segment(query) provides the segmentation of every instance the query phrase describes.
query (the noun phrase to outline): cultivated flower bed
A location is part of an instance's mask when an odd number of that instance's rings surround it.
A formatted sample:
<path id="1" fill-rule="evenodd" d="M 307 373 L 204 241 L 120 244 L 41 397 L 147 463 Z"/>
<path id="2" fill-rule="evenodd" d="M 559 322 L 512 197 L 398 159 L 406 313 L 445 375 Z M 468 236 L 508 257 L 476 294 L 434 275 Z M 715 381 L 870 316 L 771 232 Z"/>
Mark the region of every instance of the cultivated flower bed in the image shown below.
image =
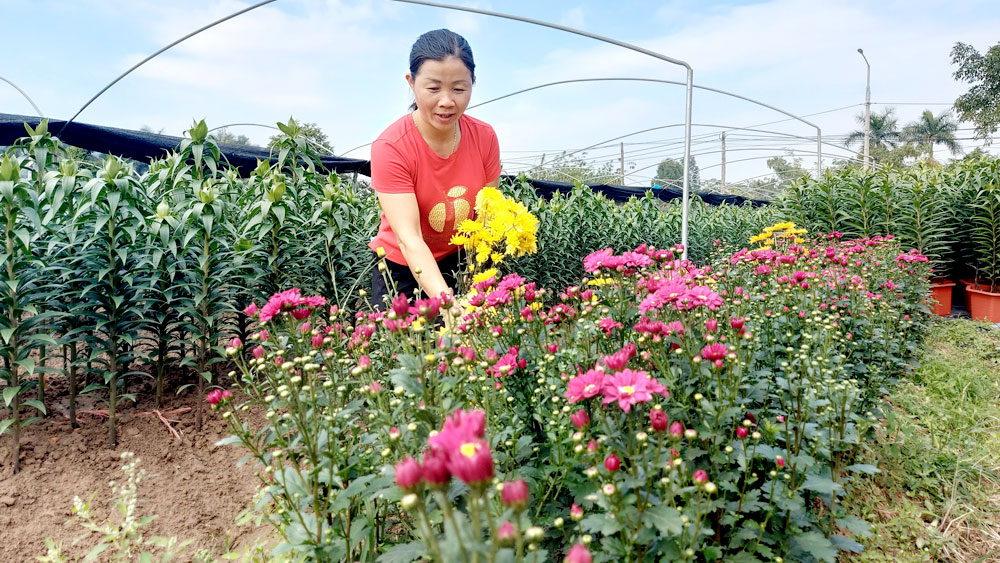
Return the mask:
<path id="1" fill-rule="evenodd" d="M 847 241 L 834 234 L 809 240 L 792 224 L 777 224 L 755 237 L 761 248 L 718 254 L 704 267 L 679 259 L 680 248 L 593 253 L 583 261 L 587 276 L 577 285 L 552 294 L 516 274 L 478 280 L 465 306 L 441 299 L 397 300 L 383 313 L 349 313 L 291 289 L 245 311 L 261 325 L 246 343 L 235 339 L 229 348 L 250 404 L 236 404 L 221 392 L 209 398 L 235 430 L 231 443 L 243 443 L 263 466 L 259 474 L 267 489 L 260 507 L 285 539 L 278 549 L 321 560 L 382 561 L 469 561 L 554 560 L 584 561 L 733 560 L 833 560 L 839 550 L 860 550 L 854 536 L 868 532 L 865 522 L 839 508 L 845 481 L 878 468 L 852 461 L 878 414 L 878 400 L 918 344 L 927 286 L 925 257 L 902 249 L 890 236 Z M 269 425 L 251 428 L 241 415 L 252 403 L 265 407 Z M 440 330 L 441 317 L 451 315 L 454 331 Z"/>

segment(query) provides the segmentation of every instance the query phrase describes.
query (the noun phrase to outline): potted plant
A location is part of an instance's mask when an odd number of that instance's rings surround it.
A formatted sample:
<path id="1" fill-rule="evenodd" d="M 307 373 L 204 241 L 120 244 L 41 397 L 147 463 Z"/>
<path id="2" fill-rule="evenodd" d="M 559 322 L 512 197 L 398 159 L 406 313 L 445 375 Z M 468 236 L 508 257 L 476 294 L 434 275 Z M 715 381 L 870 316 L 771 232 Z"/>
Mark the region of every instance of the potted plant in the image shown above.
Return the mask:
<path id="1" fill-rule="evenodd" d="M 981 165 L 989 168 L 983 172 L 989 173 L 990 181 L 977 190 L 971 206 L 971 239 L 976 271 L 975 283 L 966 288 L 970 312 L 974 319 L 982 319 L 1000 323 L 1000 158 L 989 161 L 982 161 Z"/>
<path id="2" fill-rule="evenodd" d="M 941 316 L 950 316 L 952 308 L 952 292 L 955 283 L 946 278 L 951 266 L 949 258 L 955 229 L 952 213 L 947 200 L 946 176 L 939 168 L 924 165 L 900 175 L 897 180 L 895 192 L 897 209 L 895 230 L 905 248 L 913 248 L 928 258 L 932 267 L 931 294 L 928 303 L 934 313 Z"/>

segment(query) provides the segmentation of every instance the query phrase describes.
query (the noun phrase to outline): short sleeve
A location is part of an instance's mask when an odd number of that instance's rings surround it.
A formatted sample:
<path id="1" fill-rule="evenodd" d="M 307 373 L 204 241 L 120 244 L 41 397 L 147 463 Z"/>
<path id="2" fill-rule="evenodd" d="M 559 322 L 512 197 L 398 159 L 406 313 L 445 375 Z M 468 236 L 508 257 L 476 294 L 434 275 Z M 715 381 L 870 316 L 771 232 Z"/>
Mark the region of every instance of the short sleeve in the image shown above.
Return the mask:
<path id="1" fill-rule="evenodd" d="M 391 193 L 415 193 L 415 177 L 406 159 L 398 148 L 382 138 L 373 143 L 371 153 L 371 171 L 372 187 L 376 192 Z"/>
<path id="2" fill-rule="evenodd" d="M 492 181 L 498 178 L 501 173 L 501 165 L 498 139 L 496 133 L 490 126 L 488 129 L 489 134 L 484 157 L 484 169 L 486 172 L 487 181 Z"/>

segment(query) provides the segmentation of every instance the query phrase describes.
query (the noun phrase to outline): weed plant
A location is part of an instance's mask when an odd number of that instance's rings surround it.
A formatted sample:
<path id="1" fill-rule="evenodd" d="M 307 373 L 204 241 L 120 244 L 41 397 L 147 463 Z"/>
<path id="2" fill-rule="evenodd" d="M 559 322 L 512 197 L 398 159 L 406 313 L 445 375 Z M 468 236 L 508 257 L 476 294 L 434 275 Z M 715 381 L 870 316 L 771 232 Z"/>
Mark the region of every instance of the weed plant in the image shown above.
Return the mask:
<path id="1" fill-rule="evenodd" d="M 988 561 L 1000 554 L 1000 441 L 997 437 L 1000 384 L 1000 331 L 988 323 L 952 319 L 934 322 L 919 358 L 920 367 L 890 395 L 884 423 L 877 429 L 880 439 L 867 445 L 865 456 L 878 461 L 882 473 L 854 484 L 846 504 L 861 511 L 873 523 L 872 534 L 862 541 L 868 549 L 857 561 Z"/>

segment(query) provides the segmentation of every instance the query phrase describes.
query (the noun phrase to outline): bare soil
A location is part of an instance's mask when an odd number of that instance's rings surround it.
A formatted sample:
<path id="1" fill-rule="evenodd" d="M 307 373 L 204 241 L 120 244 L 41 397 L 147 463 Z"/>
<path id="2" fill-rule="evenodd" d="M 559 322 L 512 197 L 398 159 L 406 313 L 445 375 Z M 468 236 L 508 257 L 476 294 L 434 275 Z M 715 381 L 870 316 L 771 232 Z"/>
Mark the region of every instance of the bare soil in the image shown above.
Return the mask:
<path id="1" fill-rule="evenodd" d="M 72 429 L 68 420 L 68 389 L 62 378 L 51 377 L 47 391 L 49 416 L 22 431 L 21 472 L 13 475 L 12 442 L 9 434 L 0 438 L 0 562 L 29 562 L 46 553 L 45 538 L 62 542 L 64 553 L 83 556 L 96 541 L 75 520 L 71 511 L 74 495 L 87 502 L 93 495 L 93 514 L 103 522 L 111 512 L 109 480 L 123 480 L 121 452 L 133 452 L 148 475 L 139 488 L 138 516 L 158 516 L 143 532 L 146 537 L 161 536 L 195 540 L 190 552 L 205 548 L 218 556 L 261 531 L 235 524 L 238 513 L 250 506 L 258 486 L 253 459 L 238 468 L 237 461 L 246 454 L 240 446 L 214 446 L 217 441 L 228 436 L 227 425 L 218 414 L 206 409 L 202 431 L 195 432 L 195 410 L 204 399 L 195 396 L 191 388 L 178 396 L 171 390 L 166 393 L 160 411 L 182 437 L 178 441 L 153 411 L 152 392 L 147 388 L 138 391 L 139 404 L 126 403 L 119 411 L 119 440 L 117 449 L 109 449 L 107 419 L 91 411 L 106 409 L 103 392 L 78 398 L 79 428 Z M 11 414 L 0 408 L 0 419 Z M 86 538 L 74 546 L 75 538 Z"/>

